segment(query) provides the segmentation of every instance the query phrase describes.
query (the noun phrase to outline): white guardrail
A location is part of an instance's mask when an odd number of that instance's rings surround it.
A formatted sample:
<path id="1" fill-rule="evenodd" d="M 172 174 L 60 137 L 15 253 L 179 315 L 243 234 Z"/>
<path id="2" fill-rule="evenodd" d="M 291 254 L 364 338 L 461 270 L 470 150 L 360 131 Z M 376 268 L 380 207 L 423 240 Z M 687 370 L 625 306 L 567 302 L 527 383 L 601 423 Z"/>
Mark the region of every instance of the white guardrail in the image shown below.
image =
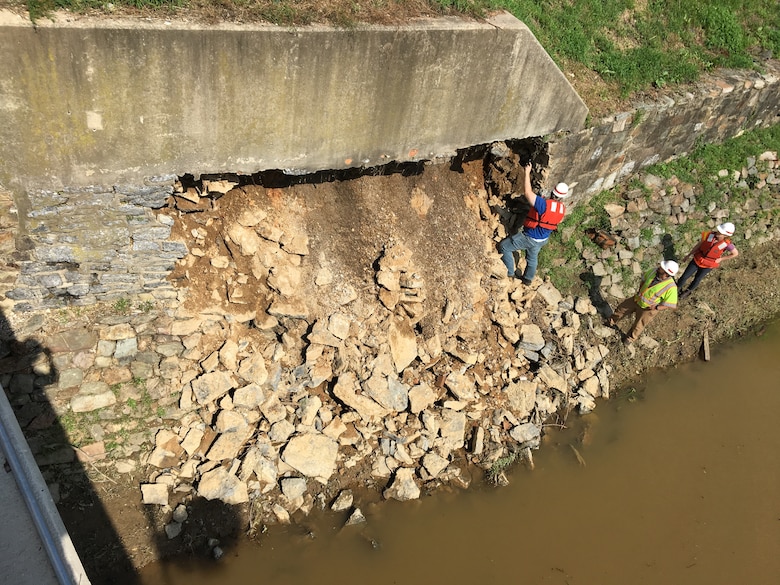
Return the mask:
<path id="1" fill-rule="evenodd" d="M 28 510 L 59 585 L 91 585 L 69 535 L 57 510 L 47 486 L 41 474 L 2 387 L 0 385 L 0 445 Z M 9 527 L 2 527 L 6 532 Z M 5 579 L 7 575 L 1 581 L 8 583 Z M 25 559 L 17 559 L 21 563 Z M 8 534 L 12 539 L 15 535 Z"/>

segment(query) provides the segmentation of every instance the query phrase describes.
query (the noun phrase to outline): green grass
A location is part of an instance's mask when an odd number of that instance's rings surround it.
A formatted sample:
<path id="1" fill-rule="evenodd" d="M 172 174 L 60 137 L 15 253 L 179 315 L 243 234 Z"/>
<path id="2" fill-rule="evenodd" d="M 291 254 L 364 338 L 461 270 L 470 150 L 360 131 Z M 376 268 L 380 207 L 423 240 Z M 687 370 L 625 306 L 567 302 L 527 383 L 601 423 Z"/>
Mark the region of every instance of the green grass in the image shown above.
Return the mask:
<path id="1" fill-rule="evenodd" d="M 585 235 L 587 228 L 604 229 L 610 232 L 611 226 L 609 217 L 604 208 L 607 203 L 616 202 L 620 199 L 616 191 L 609 190 L 600 192 L 589 200 L 575 207 L 568 212 L 564 221 L 560 228 L 560 232 L 553 235 L 540 253 L 538 268 L 540 275 L 548 275 L 553 284 L 561 290 L 571 290 L 581 285 L 582 281 L 580 274 L 584 271 L 580 262 L 581 252 L 576 248 L 578 240 L 583 248 L 589 247 L 598 253 L 602 250 Z M 565 242 L 561 234 L 569 226 L 578 226 L 571 238 Z"/>
<path id="2" fill-rule="evenodd" d="M 572 3 L 565 0 L 505 0 L 496 2 L 497 7 L 502 5 L 526 23 L 555 60 L 564 68 L 566 60 L 583 65 L 616 82 L 623 96 L 642 89 L 692 81 L 702 72 L 718 66 L 737 68 L 753 68 L 753 54 L 767 50 L 780 54 L 780 11 L 775 0 L 701 0 L 697 2 L 682 2 L 678 0 L 649 0 L 644 10 L 637 11 L 633 0 L 578 0 Z"/>
<path id="3" fill-rule="evenodd" d="M 142 302 L 138 304 L 138 309 L 144 313 L 148 313 L 155 307 L 154 302 L 148 300 Z"/>

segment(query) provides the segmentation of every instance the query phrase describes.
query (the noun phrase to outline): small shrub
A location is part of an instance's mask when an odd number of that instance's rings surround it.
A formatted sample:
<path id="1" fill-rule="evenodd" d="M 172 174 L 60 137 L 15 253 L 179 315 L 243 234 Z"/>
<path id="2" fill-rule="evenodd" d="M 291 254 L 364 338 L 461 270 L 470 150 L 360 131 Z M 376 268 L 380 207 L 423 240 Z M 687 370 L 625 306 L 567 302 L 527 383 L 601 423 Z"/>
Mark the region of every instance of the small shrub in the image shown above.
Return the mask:
<path id="1" fill-rule="evenodd" d="M 121 297 L 114 302 L 113 306 L 114 312 L 121 314 L 125 313 L 129 310 L 130 306 L 130 302 L 127 298 Z"/>
<path id="2" fill-rule="evenodd" d="M 487 479 L 493 483 L 497 483 L 499 476 L 515 462 L 520 457 L 520 453 L 512 450 L 509 454 L 496 460 L 486 473 Z"/>

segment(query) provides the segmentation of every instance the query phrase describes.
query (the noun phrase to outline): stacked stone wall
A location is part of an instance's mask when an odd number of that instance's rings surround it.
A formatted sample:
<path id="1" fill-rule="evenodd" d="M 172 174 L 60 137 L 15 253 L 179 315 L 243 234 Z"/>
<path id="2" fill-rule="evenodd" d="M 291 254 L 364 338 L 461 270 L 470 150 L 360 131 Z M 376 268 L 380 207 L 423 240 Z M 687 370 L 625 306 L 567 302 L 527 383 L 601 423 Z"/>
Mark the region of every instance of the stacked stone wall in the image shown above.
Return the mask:
<path id="1" fill-rule="evenodd" d="M 768 61 L 764 72 L 722 70 L 706 77 L 691 87 L 660 96 L 654 101 L 639 104 L 632 110 L 597 121 L 586 130 L 552 136 L 548 143 L 549 175 L 556 181 L 567 181 L 572 187 L 574 202 L 584 202 L 594 195 L 626 181 L 649 166 L 661 162 L 667 162 L 688 154 L 699 144 L 713 143 L 717 144 L 750 130 L 769 127 L 780 123 L 780 61 Z"/>
<path id="2" fill-rule="evenodd" d="M 14 252 L 6 256 L 7 275 L 13 267 L 18 271 L 15 280 L 3 277 L 6 299 L 12 302 L 14 311 L 21 312 L 74 305 L 89 305 L 122 297 L 149 294 L 153 299 L 162 300 L 177 296 L 167 279 L 177 260 L 187 254 L 187 248 L 182 243 L 171 240 L 172 219 L 156 211 L 163 207 L 173 191 L 174 177 L 151 178 L 146 185 L 77 188 L 54 191 L 38 190 L 27 192 L 25 201 L 18 209 L 25 209 L 20 225 L 4 222 L 3 242 L 17 240 Z"/>

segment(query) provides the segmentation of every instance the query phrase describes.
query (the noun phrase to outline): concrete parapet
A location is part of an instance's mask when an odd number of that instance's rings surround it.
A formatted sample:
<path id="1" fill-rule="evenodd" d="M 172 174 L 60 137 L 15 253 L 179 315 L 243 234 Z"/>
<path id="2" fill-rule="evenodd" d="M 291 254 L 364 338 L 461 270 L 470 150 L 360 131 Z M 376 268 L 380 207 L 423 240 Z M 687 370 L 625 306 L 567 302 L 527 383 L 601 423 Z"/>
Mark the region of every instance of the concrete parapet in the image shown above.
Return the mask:
<path id="1" fill-rule="evenodd" d="M 0 129 L 0 181 L 14 190 L 100 184 L 139 183 L 154 175 L 231 172 L 250 173 L 277 168 L 293 173 L 382 165 L 389 162 L 427 160 L 452 155 L 457 149 L 498 140 L 539 136 L 562 130 L 577 131 L 584 123 L 588 109 L 526 26 L 506 12 L 482 22 L 454 18 L 424 19 L 399 27 L 371 26 L 348 29 L 314 26 L 292 29 L 273 26 L 223 25 L 205 27 L 176 22 L 90 20 L 72 17 L 31 23 L 6 12 L 0 18 L 0 106 L 4 121 Z"/>

